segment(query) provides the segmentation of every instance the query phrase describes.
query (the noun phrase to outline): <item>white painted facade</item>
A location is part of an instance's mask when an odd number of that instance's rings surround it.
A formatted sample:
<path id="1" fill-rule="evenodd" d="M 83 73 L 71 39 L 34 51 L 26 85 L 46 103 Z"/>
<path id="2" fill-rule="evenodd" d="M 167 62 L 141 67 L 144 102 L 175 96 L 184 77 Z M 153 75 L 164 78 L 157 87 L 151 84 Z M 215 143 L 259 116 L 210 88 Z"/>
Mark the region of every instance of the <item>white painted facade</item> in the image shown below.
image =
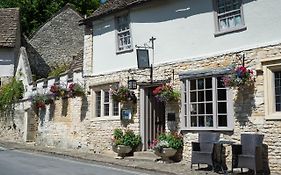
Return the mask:
<path id="1" fill-rule="evenodd" d="M 149 3 L 136 8 L 130 9 L 129 13 L 133 46 L 146 44 L 152 36 L 156 38 L 154 64 L 166 63 L 206 57 L 228 52 L 276 43 L 281 41 L 281 35 L 280 31 L 281 27 L 281 0 L 243 0 L 243 10 L 246 30 L 226 34 L 219 36 L 215 36 L 215 24 L 213 6 L 213 0 L 166 0 Z M 93 66 L 92 71 L 93 75 L 107 73 L 137 67 L 136 51 L 135 47 L 131 52 L 121 53 L 117 54 L 116 35 L 114 16 L 112 15 L 101 19 L 93 21 Z"/>
<path id="2" fill-rule="evenodd" d="M 0 77 L 9 77 L 14 75 L 14 70 L 15 54 L 15 49 L 13 48 L 0 48 Z"/>

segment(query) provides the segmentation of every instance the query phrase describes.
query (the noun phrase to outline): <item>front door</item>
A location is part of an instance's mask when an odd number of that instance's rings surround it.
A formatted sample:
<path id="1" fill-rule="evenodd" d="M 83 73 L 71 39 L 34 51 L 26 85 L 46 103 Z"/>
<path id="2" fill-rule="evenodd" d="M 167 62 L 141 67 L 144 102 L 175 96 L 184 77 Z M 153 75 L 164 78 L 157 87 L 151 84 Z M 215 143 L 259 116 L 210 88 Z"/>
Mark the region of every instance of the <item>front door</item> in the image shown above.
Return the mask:
<path id="1" fill-rule="evenodd" d="M 147 150 L 152 142 L 160 133 L 165 132 L 165 107 L 164 103 L 159 101 L 153 96 L 152 92 L 154 88 L 152 87 L 146 87 L 141 89 L 141 98 L 140 105 L 141 103 L 140 110 L 140 115 L 141 133 L 143 145 L 143 150 Z"/>

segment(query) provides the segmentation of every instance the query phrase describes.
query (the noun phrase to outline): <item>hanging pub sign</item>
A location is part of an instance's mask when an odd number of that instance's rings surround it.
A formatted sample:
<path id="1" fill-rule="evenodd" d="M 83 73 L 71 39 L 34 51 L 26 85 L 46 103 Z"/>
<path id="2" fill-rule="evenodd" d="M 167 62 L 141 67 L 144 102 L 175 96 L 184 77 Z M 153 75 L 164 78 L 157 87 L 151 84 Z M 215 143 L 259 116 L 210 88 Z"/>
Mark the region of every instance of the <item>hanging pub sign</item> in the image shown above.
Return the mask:
<path id="1" fill-rule="evenodd" d="M 137 56 L 138 68 L 148 68 L 150 67 L 149 60 L 149 53 L 147 49 L 137 49 L 136 52 L 137 52 Z"/>

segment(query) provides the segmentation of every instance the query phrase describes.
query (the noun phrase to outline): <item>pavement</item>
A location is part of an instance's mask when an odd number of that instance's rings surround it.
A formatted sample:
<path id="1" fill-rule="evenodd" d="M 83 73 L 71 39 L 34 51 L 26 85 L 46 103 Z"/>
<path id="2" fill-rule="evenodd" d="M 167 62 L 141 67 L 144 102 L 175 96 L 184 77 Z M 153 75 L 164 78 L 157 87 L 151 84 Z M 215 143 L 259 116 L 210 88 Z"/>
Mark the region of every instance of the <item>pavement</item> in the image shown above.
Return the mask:
<path id="1" fill-rule="evenodd" d="M 4 151 L 6 149 L 12 149 L 38 153 L 51 155 L 60 157 L 64 157 L 82 161 L 93 162 L 105 163 L 105 164 L 121 166 L 131 168 L 142 170 L 146 170 L 155 172 L 159 173 L 175 175 L 204 175 L 208 174 L 209 175 L 218 174 L 212 171 L 203 169 L 198 170 L 196 165 L 193 166 L 193 169 L 190 168 L 190 164 L 185 162 L 171 163 L 165 163 L 157 161 L 153 161 L 156 159 L 149 153 L 135 153 L 135 155 L 131 157 L 126 157 L 123 159 L 116 159 L 116 155 L 112 152 L 107 153 L 103 154 L 92 153 L 91 151 L 87 151 L 71 149 L 63 149 L 51 147 L 46 147 L 35 145 L 32 143 L 23 143 L 9 142 L 0 140 L 0 150 Z"/>

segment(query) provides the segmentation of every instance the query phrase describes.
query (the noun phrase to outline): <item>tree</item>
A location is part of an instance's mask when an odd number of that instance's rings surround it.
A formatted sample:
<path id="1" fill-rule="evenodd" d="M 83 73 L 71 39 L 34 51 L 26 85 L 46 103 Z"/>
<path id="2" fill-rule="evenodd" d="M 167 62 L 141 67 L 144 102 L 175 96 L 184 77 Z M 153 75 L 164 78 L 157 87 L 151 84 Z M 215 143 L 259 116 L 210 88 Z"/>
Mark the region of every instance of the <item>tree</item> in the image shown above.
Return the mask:
<path id="1" fill-rule="evenodd" d="M 36 30 L 52 16 L 68 3 L 70 3 L 74 5 L 77 11 L 83 15 L 90 15 L 99 5 L 99 0 L 0 0 L 0 8 L 8 8 L 19 7 L 20 9 L 22 32 L 26 34 L 28 36 L 30 35 Z"/>

